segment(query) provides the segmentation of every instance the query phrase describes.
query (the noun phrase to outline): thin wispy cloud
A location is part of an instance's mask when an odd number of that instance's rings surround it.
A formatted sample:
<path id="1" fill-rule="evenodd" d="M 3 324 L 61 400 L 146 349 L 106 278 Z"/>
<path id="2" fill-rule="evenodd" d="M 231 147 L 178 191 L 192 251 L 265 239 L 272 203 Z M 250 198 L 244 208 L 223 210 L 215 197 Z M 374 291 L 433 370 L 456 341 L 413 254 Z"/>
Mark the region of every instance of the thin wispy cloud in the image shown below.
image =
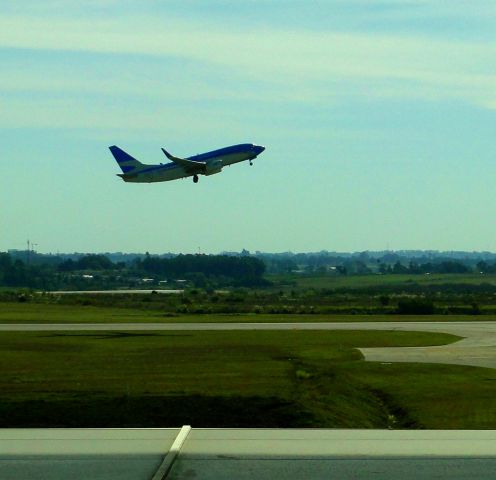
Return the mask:
<path id="1" fill-rule="evenodd" d="M 182 59 L 195 62 L 203 68 L 202 76 L 206 78 L 221 73 L 220 68 L 232 74 L 243 75 L 245 79 L 280 86 L 279 93 L 282 98 L 307 101 L 351 95 L 374 98 L 403 96 L 431 100 L 453 99 L 476 104 L 481 107 L 494 108 L 496 76 L 493 66 L 496 55 L 496 45 L 483 42 L 444 40 L 435 37 L 389 34 L 338 33 L 292 29 L 287 30 L 259 28 L 230 30 L 218 25 L 201 25 L 179 19 L 156 20 L 148 18 L 91 21 L 70 19 L 52 19 L 48 29 L 46 19 L 14 16 L 5 16 L 0 19 L 0 47 L 38 50 L 84 52 L 97 54 L 134 55 L 163 57 L 164 61 Z M 92 88 L 103 91 L 116 87 L 114 91 L 133 90 L 126 77 L 113 79 L 111 83 L 89 72 L 82 87 L 80 79 L 74 79 L 72 88 Z M 2 87 L 18 89 L 24 83 L 29 88 L 42 88 L 47 79 L 20 77 L 20 84 L 4 73 L 0 80 Z M 148 79 L 134 84 L 136 89 L 147 87 Z M 53 78 L 54 86 L 61 80 Z M 268 96 L 274 95 L 269 88 Z"/>

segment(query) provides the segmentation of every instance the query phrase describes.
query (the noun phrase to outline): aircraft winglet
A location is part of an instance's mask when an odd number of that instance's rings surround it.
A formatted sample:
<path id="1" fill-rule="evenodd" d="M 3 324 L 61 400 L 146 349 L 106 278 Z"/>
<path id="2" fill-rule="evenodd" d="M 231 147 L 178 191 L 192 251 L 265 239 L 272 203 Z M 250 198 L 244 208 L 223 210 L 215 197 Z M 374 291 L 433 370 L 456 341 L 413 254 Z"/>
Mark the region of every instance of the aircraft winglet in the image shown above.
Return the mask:
<path id="1" fill-rule="evenodd" d="M 168 152 L 163 148 L 161 148 L 161 149 L 167 158 L 171 160 L 172 161 L 174 161 L 176 157 L 175 157 Z"/>

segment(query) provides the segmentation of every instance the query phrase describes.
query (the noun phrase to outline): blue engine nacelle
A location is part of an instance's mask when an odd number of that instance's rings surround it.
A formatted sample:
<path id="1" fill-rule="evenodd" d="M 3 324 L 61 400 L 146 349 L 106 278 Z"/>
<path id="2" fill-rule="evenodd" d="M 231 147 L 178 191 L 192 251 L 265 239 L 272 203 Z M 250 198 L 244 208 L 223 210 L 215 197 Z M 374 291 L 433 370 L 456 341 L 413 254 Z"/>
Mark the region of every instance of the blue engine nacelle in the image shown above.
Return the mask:
<path id="1" fill-rule="evenodd" d="M 221 159 L 219 159 L 208 163 L 206 166 L 205 170 L 205 174 L 206 176 L 215 174 L 220 173 L 223 167 L 223 163 Z"/>

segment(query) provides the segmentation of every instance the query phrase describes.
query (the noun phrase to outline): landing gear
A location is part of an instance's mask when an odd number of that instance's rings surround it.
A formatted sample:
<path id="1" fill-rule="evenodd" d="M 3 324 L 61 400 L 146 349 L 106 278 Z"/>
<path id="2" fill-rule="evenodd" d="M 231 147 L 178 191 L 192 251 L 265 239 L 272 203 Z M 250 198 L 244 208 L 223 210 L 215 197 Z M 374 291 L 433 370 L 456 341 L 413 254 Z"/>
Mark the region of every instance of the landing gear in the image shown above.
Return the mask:
<path id="1" fill-rule="evenodd" d="M 198 183 L 199 177 L 198 179 L 198 175 L 195 174 L 193 177 L 193 181 L 194 183 Z"/>
<path id="2" fill-rule="evenodd" d="M 249 162 L 250 167 L 251 166 L 253 165 L 252 160 L 249 161 Z"/>

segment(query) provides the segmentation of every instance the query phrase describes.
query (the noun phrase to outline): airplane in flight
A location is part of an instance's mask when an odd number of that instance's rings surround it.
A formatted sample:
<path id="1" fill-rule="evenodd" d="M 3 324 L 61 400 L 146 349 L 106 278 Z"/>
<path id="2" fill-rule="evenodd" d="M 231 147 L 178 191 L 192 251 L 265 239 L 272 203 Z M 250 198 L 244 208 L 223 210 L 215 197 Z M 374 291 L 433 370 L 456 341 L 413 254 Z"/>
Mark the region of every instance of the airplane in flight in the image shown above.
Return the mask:
<path id="1" fill-rule="evenodd" d="M 165 164 L 153 165 L 143 164 L 133 157 L 115 145 L 108 147 L 119 165 L 123 173 L 118 175 L 126 182 L 147 183 L 168 181 L 193 176 L 193 182 L 197 184 L 200 175 L 209 175 L 220 173 L 223 167 L 248 160 L 251 166 L 253 160 L 264 151 L 265 147 L 252 144 L 239 144 L 185 158 L 174 157 L 162 147 L 163 153 L 171 162 Z"/>

